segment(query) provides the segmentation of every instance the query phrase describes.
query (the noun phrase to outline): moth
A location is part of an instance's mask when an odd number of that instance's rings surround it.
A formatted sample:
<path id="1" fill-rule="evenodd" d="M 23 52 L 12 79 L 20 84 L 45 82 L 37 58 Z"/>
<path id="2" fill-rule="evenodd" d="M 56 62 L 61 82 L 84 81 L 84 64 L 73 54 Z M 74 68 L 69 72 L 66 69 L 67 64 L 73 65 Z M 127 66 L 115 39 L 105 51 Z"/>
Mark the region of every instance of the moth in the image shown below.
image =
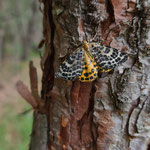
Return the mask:
<path id="1" fill-rule="evenodd" d="M 62 78 L 66 80 L 73 80 L 78 77 L 80 81 L 85 82 L 90 82 L 95 80 L 98 76 L 98 71 L 103 72 L 108 72 L 110 71 L 118 65 L 126 61 L 128 57 L 127 54 L 124 53 L 114 48 L 108 47 L 110 46 L 105 46 L 99 43 L 94 42 L 88 43 L 87 41 L 83 41 L 83 45 L 78 48 L 72 54 L 67 57 L 65 61 L 61 64 L 58 70 L 55 74 L 56 77 L 58 78 Z"/>

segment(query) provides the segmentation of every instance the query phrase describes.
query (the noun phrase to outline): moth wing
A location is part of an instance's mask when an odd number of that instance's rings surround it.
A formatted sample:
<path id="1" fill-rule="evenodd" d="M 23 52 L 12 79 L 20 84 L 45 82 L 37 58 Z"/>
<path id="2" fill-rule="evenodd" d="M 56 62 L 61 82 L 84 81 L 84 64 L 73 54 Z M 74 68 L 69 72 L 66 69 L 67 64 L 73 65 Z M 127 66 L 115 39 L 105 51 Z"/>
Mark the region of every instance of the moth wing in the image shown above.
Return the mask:
<path id="1" fill-rule="evenodd" d="M 81 75 L 83 70 L 84 62 L 84 50 L 82 48 L 78 48 L 77 50 L 72 53 L 72 54 L 67 57 L 65 61 L 61 64 L 58 70 L 55 74 L 56 77 L 65 79 L 66 80 L 72 80 L 76 78 L 76 77 Z"/>
<path id="2" fill-rule="evenodd" d="M 124 53 L 117 50 L 117 49 L 109 47 L 110 46 L 105 46 L 98 44 L 97 43 L 95 47 L 94 45 L 91 49 L 90 47 L 90 51 L 98 65 L 99 65 L 100 71 L 104 72 L 108 72 L 119 64 L 120 64 L 126 61 L 128 57 L 127 54 Z"/>

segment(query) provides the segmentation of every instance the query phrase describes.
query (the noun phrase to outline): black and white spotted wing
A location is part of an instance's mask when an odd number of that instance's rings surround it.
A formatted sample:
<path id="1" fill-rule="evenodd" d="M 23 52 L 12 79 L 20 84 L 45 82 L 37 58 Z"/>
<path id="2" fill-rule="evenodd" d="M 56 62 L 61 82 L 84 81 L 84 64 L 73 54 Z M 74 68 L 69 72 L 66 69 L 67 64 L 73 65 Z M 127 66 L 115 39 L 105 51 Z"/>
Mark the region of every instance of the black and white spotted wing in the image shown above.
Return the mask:
<path id="1" fill-rule="evenodd" d="M 58 70 L 55 74 L 56 77 L 65 79 L 66 80 L 72 80 L 76 78 L 76 77 L 81 75 L 83 70 L 84 62 L 84 57 L 85 53 L 83 49 L 82 48 L 78 48 L 77 50 L 73 52 L 70 56 L 67 57 L 65 61 L 61 64 Z"/>
<path id="2" fill-rule="evenodd" d="M 96 43 L 93 43 L 89 45 L 90 49 L 89 47 L 90 52 L 93 56 L 98 65 L 99 65 L 100 71 L 104 72 L 108 72 L 109 71 L 115 67 L 119 64 L 120 64 L 126 61 L 128 57 L 127 54 L 124 53 L 117 50 L 117 49 L 109 47 L 110 46 L 104 46 L 100 44 Z"/>

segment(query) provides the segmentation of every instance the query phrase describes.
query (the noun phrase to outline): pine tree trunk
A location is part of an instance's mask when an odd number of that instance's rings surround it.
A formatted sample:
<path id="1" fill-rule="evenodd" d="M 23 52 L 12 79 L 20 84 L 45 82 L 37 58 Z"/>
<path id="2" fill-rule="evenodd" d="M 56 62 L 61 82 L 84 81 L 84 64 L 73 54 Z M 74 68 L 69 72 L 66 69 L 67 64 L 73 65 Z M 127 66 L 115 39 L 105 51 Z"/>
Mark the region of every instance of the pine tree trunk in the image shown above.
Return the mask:
<path id="1" fill-rule="evenodd" d="M 42 88 L 41 97 L 46 105 L 44 108 L 46 112 L 39 111 L 34 113 L 34 123 L 30 146 L 30 150 L 105 150 L 150 150 L 150 100 L 149 96 L 150 88 L 150 19 L 150 2 L 147 0 L 140 1 L 130 0 L 88 0 L 71 0 L 59 1 L 43 0 L 44 8 L 44 22 L 43 20 L 45 43 L 45 53 L 41 62 L 43 69 Z M 94 36 L 99 39 L 105 44 L 125 52 L 129 54 L 129 60 L 121 67 L 116 68 L 113 73 L 103 75 L 95 81 L 86 83 L 80 82 L 78 79 L 73 82 L 55 78 L 54 74 L 61 62 L 60 57 L 63 57 L 70 52 L 76 49 L 77 45 L 82 44 L 83 39 L 90 41 Z"/>

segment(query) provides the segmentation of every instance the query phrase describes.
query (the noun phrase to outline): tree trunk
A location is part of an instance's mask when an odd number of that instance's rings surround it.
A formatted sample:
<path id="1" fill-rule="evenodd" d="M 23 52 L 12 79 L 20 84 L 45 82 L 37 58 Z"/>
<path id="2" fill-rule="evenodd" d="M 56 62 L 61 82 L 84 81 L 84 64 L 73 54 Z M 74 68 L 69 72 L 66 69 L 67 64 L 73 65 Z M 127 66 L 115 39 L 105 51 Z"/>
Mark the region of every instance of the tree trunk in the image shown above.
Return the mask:
<path id="1" fill-rule="evenodd" d="M 5 56 L 5 46 L 4 45 L 6 44 L 4 44 L 6 40 L 6 38 L 3 30 L 0 30 L 0 62 L 2 62 L 4 60 Z"/>
<path id="2" fill-rule="evenodd" d="M 36 22 L 35 20 L 36 14 L 38 10 L 37 3 L 36 1 L 33 1 L 31 6 L 32 12 L 31 16 L 28 22 L 27 28 L 27 32 L 24 33 L 24 31 L 22 31 L 21 39 L 23 47 L 23 51 L 22 53 L 21 60 L 26 60 L 28 58 L 33 45 L 33 41 L 35 41 L 32 39 L 36 37 L 34 37 L 35 33 L 35 29 L 34 25 L 35 27 L 35 22 Z M 20 28 L 22 28 L 22 26 L 20 23 Z"/>
<path id="3" fill-rule="evenodd" d="M 40 110 L 34 113 L 34 123 L 30 146 L 30 150 L 97 150 L 149 150 L 150 148 L 150 100 L 149 96 L 150 88 L 150 20 L 149 14 L 150 12 L 150 4 L 148 0 L 139 1 L 131 0 L 88 0 L 56 1 L 48 0 L 44 0 L 44 18 L 43 22 L 45 42 L 45 53 L 41 61 L 43 72 L 41 97 L 45 104 L 44 108 L 46 112 Z M 54 77 L 54 74 L 61 62 L 60 57 L 63 57 L 71 51 L 75 50 L 78 45 L 82 44 L 83 39 L 90 41 L 94 36 L 98 39 L 102 40 L 103 44 L 116 48 L 129 54 L 129 59 L 124 65 L 115 69 L 113 73 L 102 75 L 97 81 L 84 83 L 77 79 L 74 81 L 66 81 Z"/>

